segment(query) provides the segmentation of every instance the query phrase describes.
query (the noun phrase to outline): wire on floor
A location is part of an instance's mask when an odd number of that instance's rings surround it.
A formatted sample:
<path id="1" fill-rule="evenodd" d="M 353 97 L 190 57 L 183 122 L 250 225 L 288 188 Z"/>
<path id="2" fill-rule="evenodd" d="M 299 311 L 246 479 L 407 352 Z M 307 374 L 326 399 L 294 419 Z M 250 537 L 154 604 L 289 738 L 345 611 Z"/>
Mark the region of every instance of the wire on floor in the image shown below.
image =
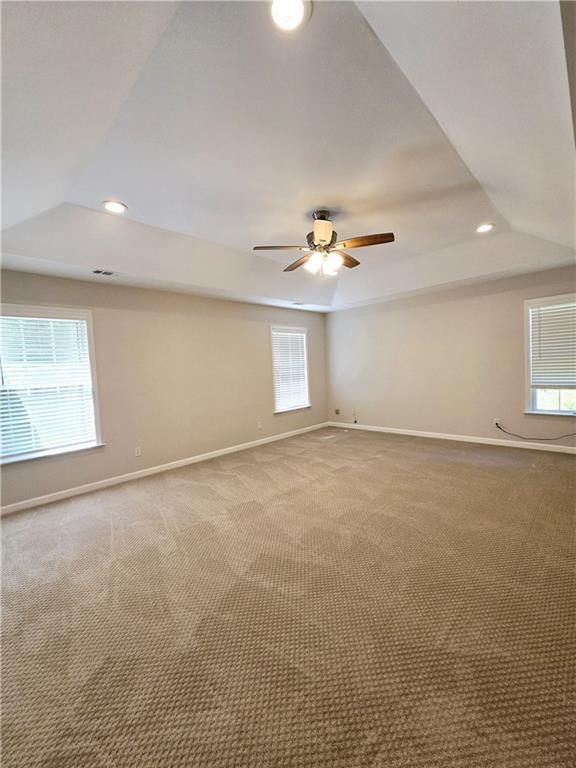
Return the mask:
<path id="1" fill-rule="evenodd" d="M 508 431 L 498 424 L 494 424 L 498 429 L 508 435 L 516 437 L 521 439 L 533 441 L 552 441 L 574 436 L 576 435 L 576 432 L 566 434 L 554 437 L 545 438 L 543 437 L 529 437 L 514 433 Z"/>

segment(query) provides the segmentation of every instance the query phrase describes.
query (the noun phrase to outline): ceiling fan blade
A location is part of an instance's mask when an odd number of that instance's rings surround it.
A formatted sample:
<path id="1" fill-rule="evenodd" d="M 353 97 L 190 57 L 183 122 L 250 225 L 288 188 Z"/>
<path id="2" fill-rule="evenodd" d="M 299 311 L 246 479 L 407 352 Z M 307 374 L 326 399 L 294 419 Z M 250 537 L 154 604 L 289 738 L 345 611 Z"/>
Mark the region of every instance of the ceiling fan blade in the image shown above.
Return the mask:
<path id="1" fill-rule="evenodd" d="M 311 254 L 307 253 L 299 259 L 288 266 L 282 271 L 286 272 L 293 271 L 306 263 L 309 259 Z"/>
<path id="2" fill-rule="evenodd" d="M 305 251 L 310 250 L 304 246 L 295 246 L 291 245 L 289 246 L 255 246 L 252 250 L 294 250 Z"/>
<path id="3" fill-rule="evenodd" d="M 342 257 L 343 261 L 343 266 L 350 268 L 354 268 L 361 263 L 356 259 L 343 251 L 339 250 L 333 250 L 332 253 L 338 253 Z"/>
<path id="4" fill-rule="evenodd" d="M 393 233 L 383 233 L 381 234 L 377 234 L 360 236 L 338 242 L 335 244 L 335 248 L 355 248 L 387 243 L 394 242 L 395 238 Z"/>

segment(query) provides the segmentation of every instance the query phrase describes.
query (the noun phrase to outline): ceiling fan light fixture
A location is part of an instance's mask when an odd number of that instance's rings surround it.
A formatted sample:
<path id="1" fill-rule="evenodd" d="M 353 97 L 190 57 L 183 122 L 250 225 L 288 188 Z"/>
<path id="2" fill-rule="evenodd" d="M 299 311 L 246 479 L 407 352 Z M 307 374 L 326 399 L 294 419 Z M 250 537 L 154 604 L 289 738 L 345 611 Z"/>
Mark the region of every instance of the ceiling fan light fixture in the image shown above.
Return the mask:
<path id="1" fill-rule="evenodd" d="M 272 19 L 277 26 L 284 31 L 292 31 L 299 27 L 304 20 L 306 13 L 306 3 L 302 0 L 273 0 L 271 10 Z"/>
<path id="2" fill-rule="evenodd" d="M 343 264 L 343 258 L 339 253 L 331 252 L 327 252 L 324 250 L 315 250 L 311 255 L 307 262 L 304 264 L 304 268 L 309 272 L 313 274 L 321 274 L 325 276 L 336 276 L 338 270 Z"/>
<path id="3" fill-rule="evenodd" d="M 487 222 L 481 224 L 477 227 L 476 232 L 481 234 L 486 233 L 490 231 L 494 228 L 494 224 L 492 223 Z"/>

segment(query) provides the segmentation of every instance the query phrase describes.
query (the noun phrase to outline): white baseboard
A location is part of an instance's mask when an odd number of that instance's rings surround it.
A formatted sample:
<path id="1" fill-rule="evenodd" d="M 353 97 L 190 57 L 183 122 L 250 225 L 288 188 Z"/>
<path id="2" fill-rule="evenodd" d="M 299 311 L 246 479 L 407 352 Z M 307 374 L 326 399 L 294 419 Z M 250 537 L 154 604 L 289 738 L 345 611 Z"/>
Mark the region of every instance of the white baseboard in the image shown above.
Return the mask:
<path id="1" fill-rule="evenodd" d="M 6 505 L 1 508 L 1 516 L 27 509 L 59 501 L 144 477 L 171 470 L 180 468 L 184 466 L 255 447 L 329 426 L 326 422 L 264 438 L 193 456 L 168 463 L 97 481 L 76 487 Z"/>
<path id="2" fill-rule="evenodd" d="M 546 444 L 494 438 L 488 438 L 472 436 L 430 432 L 414 430 L 383 427 L 340 422 L 328 422 L 325 426 L 387 433 L 455 441 L 466 442 L 518 448 L 533 450 L 538 450 L 576 454 L 576 447 L 571 446 Z"/>
<path id="3" fill-rule="evenodd" d="M 325 422 L 311 426 L 202 454 L 97 481 L 76 487 L 6 505 L 1 508 L 1 514 L 4 515 L 55 502 L 101 489 L 210 459 L 262 445 L 326 427 L 344 428 L 437 439 L 493 445 L 534 450 L 540 450 L 576 454 L 576 447 L 561 445 L 543 445 L 539 443 L 502 439 L 440 433 L 339 422 Z"/>

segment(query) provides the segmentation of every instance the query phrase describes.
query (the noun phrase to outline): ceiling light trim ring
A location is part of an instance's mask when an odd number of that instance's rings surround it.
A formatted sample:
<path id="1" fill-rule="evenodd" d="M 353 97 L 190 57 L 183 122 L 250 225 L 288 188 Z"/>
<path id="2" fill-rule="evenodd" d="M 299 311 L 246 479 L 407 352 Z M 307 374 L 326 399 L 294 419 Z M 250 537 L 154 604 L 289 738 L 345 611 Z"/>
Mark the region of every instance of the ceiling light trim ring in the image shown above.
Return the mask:
<path id="1" fill-rule="evenodd" d="M 276 26 L 283 32 L 291 32 L 302 26 L 310 15 L 310 4 L 309 0 L 273 0 L 270 11 L 272 19 Z"/>
<path id="2" fill-rule="evenodd" d="M 129 207 L 123 202 L 119 200 L 111 199 L 106 199 L 102 201 L 102 205 L 107 212 L 112 213 L 118 215 L 126 213 Z"/>
<path id="3" fill-rule="evenodd" d="M 477 227 L 476 230 L 477 233 L 482 234 L 487 233 L 493 230 L 495 225 L 493 223 L 489 222 L 484 222 Z"/>

